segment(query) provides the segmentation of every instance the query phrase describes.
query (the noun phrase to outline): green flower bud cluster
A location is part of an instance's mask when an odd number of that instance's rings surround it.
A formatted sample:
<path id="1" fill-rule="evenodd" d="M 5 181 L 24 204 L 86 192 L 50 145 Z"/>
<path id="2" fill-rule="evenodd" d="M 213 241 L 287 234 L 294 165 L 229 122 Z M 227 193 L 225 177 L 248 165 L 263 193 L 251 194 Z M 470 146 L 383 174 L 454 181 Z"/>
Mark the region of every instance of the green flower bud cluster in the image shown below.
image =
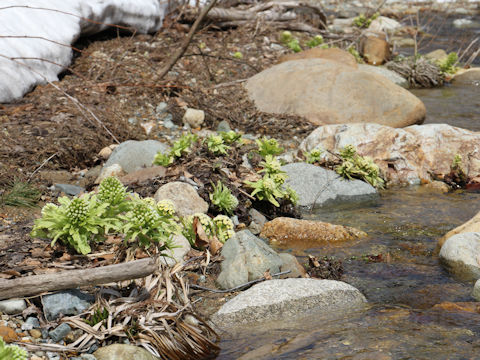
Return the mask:
<path id="1" fill-rule="evenodd" d="M 85 221 L 88 215 L 89 206 L 88 199 L 82 198 L 74 198 L 66 208 L 66 214 L 72 223 L 79 223 Z"/>
<path id="2" fill-rule="evenodd" d="M 269 139 L 265 137 L 258 139 L 256 141 L 258 148 L 258 153 L 264 158 L 268 155 L 277 156 L 275 155 L 279 155 L 285 150 L 281 147 L 280 147 L 276 139 L 273 138 Z"/>
<path id="3" fill-rule="evenodd" d="M 130 220 L 134 223 L 139 226 L 149 227 L 153 227 L 156 223 L 158 221 L 159 217 L 158 213 L 152 208 L 151 204 L 147 201 L 138 201 L 134 206 L 131 212 Z"/>
<path id="4" fill-rule="evenodd" d="M 216 155 L 223 154 L 227 154 L 227 150 L 231 148 L 226 144 L 225 143 L 223 137 L 220 135 L 210 135 L 206 140 L 207 147 L 209 152 L 214 154 Z"/>
<path id="5" fill-rule="evenodd" d="M 111 205 L 115 205 L 120 203 L 124 201 L 127 195 L 126 189 L 120 181 L 120 180 L 112 176 L 107 178 L 102 181 L 99 187 L 98 198 L 101 202 L 110 203 Z"/>
<path id="6" fill-rule="evenodd" d="M 310 164 L 313 164 L 320 161 L 321 159 L 322 150 L 318 148 L 315 148 L 309 152 L 305 152 L 304 155 L 306 159 L 306 162 Z"/>
<path id="7" fill-rule="evenodd" d="M 5 360 L 27 360 L 28 356 L 28 352 L 26 350 L 15 345 L 7 345 L 2 338 L 1 336 L 0 339 L 0 359 Z"/>
<path id="8" fill-rule="evenodd" d="M 217 237 L 220 242 L 224 243 L 229 239 L 234 236 L 235 232 L 234 231 L 234 227 L 233 223 L 229 217 L 224 215 L 217 215 L 213 220 L 214 225 L 216 229 L 216 233 Z"/>
<path id="9" fill-rule="evenodd" d="M 175 207 L 172 201 L 170 200 L 160 200 L 157 204 L 157 210 L 160 215 L 166 216 L 173 217 L 175 213 Z"/>

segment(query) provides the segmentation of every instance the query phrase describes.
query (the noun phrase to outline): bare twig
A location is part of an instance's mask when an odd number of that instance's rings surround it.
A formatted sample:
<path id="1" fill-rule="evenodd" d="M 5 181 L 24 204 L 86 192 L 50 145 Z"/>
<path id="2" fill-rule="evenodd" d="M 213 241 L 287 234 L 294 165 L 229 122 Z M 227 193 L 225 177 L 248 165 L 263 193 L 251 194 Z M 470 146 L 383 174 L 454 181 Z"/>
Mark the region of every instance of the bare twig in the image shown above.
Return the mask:
<path id="1" fill-rule="evenodd" d="M 59 153 L 55 153 L 49 157 L 45 160 L 43 162 L 39 167 L 35 169 L 29 177 L 27 181 L 27 182 L 31 182 L 30 181 L 37 172 L 49 162 L 47 161 L 49 161 Z"/>
<path id="2" fill-rule="evenodd" d="M 249 287 L 257 283 L 267 280 L 264 276 L 262 278 L 254 280 L 251 281 L 229 289 L 223 290 L 213 289 L 191 284 L 188 286 L 192 289 L 208 291 L 216 293 L 224 293 L 236 291 Z M 281 272 L 274 274 L 270 275 L 273 277 L 280 276 L 287 274 L 291 272 L 291 270 Z"/>
<path id="3" fill-rule="evenodd" d="M 186 51 L 190 43 L 200 24 L 210 10 L 215 4 L 218 0 L 211 0 L 209 4 L 203 8 L 200 14 L 192 26 L 189 32 L 182 45 L 174 54 L 167 63 L 161 70 L 159 74 L 159 80 L 163 79 L 166 74 L 172 69 L 175 64 L 182 56 Z"/>

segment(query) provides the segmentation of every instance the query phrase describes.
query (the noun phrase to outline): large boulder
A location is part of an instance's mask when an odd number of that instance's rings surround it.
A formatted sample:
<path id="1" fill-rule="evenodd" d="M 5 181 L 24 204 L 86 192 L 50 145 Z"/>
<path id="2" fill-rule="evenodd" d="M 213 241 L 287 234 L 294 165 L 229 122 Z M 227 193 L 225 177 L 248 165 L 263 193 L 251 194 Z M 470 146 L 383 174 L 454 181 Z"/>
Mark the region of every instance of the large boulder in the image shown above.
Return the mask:
<path id="1" fill-rule="evenodd" d="M 440 250 L 439 256 L 441 261 L 452 274 L 463 280 L 468 281 L 480 279 L 480 263 L 479 259 L 480 249 L 480 233 L 463 233 L 455 235 L 447 239 Z"/>
<path id="2" fill-rule="evenodd" d="M 155 156 L 159 151 L 164 152 L 168 150 L 168 146 L 158 141 L 154 140 L 137 141 L 133 140 L 129 140 L 122 143 L 114 149 L 104 166 L 104 170 L 114 164 L 119 164 L 125 173 L 130 173 L 152 165 Z"/>
<path id="3" fill-rule="evenodd" d="M 170 199 L 174 204 L 177 215 L 183 217 L 197 213 L 206 213 L 209 207 L 208 203 L 202 199 L 192 185 L 182 182 L 177 181 L 168 183 L 160 187 L 155 194 L 154 197 L 156 201 Z"/>
<path id="4" fill-rule="evenodd" d="M 360 122 L 361 123 L 371 122 L 394 127 L 402 127 L 423 122 L 426 114 L 426 109 L 423 103 L 411 93 L 379 75 L 371 74 L 337 62 L 323 59 L 302 59 L 304 60 L 289 61 L 276 65 L 253 76 L 245 83 L 248 94 L 259 110 L 269 113 L 299 115 L 304 117 L 312 123 L 318 125 Z"/>
<path id="5" fill-rule="evenodd" d="M 360 180 L 346 180 L 333 171 L 310 164 L 304 163 L 292 163 L 281 167 L 289 176 L 286 182 L 289 185 L 296 191 L 299 197 L 298 205 L 304 207 L 319 207 L 335 203 L 361 201 L 375 199 L 378 195 L 376 190 L 369 184 Z"/>
<path id="6" fill-rule="evenodd" d="M 453 83 L 456 84 L 461 84 L 474 85 L 478 86 L 480 83 L 480 68 L 472 68 L 455 75 L 453 79 Z"/>
<path id="7" fill-rule="evenodd" d="M 468 176 L 474 177 L 480 174 L 480 133 L 474 132 L 444 124 L 415 125 L 401 129 L 397 129 L 376 124 L 351 124 L 347 125 L 330 125 L 317 128 L 300 145 L 300 150 L 307 151 L 317 148 L 337 153 L 347 145 L 354 145 L 360 155 L 372 157 L 390 184 L 417 184 L 431 181 L 433 176 L 440 177 L 450 172 L 450 167 L 456 154 L 462 155 L 462 166 Z M 332 160 L 337 159 L 328 152 L 324 152 L 325 158 Z"/>
<path id="8" fill-rule="evenodd" d="M 360 71 L 361 70 L 370 73 L 374 73 L 384 77 L 391 81 L 395 84 L 404 88 L 408 88 L 410 86 L 409 85 L 408 81 L 397 73 L 382 66 L 375 66 L 363 64 L 358 65 Z"/>
<path id="9" fill-rule="evenodd" d="M 273 243 L 280 246 L 297 247 L 317 247 L 323 244 L 333 244 L 341 242 L 352 241 L 367 235 L 365 232 L 354 228 L 340 225 L 336 225 L 319 221 L 304 220 L 282 217 L 278 217 L 273 220 L 266 223 L 259 237 L 267 238 Z"/>
<path id="10" fill-rule="evenodd" d="M 480 233 L 480 212 L 479 212 L 472 218 L 465 223 L 451 230 L 438 240 L 438 244 L 441 248 L 447 239 L 457 234 L 465 233 L 470 232 L 476 232 Z"/>
<path id="11" fill-rule="evenodd" d="M 323 59 L 338 62 L 351 67 L 356 68 L 358 67 L 355 57 L 350 53 L 338 48 L 330 48 L 324 49 L 317 47 L 296 53 L 288 54 L 281 56 L 278 63 L 282 63 L 288 61 L 306 59 Z"/>
<path id="12" fill-rule="evenodd" d="M 263 277 L 267 270 L 272 274 L 287 270 L 292 270 L 293 274 L 290 276 L 298 276 L 299 274 L 294 263 L 292 266 L 292 259 L 287 257 L 282 257 L 269 247 L 266 243 L 255 236 L 249 230 L 244 230 L 236 233 L 231 239 L 229 239 L 222 248 L 221 254 L 224 258 L 221 265 L 221 271 L 216 281 L 218 286 L 223 289 L 229 289 Z"/>
<path id="13" fill-rule="evenodd" d="M 236 296 L 221 307 L 219 311 L 212 316 L 212 322 L 221 327 L 232 327 L 236 325 L 282 319 L 303 314 L 307 312 L 326 313 L 338 312 L 339 313 L 363 307 L 367 301 L 359 290 L 348 284 L 338 281 L 313 279 L 292 279 L 270 280 L 258 284 Z"/>
<path id="14" fill-rule="evenodd" d="M 131 345 L 127 344 L 113 344 L 100 348 L 94 352 L 94 355 L 97 360 L 156 360 L 159 359 L 148 352 L 148 351 L 141 347 Z"/>

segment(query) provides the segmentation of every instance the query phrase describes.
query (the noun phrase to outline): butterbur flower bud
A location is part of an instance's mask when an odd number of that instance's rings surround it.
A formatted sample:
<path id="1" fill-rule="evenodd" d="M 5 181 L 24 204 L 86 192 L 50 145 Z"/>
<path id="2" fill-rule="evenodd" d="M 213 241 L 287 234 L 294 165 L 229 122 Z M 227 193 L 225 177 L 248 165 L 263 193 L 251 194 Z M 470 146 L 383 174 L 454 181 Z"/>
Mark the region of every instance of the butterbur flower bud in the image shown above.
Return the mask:
<path id="1" fill-rule="evenodd" d="M 82 198 L 74 198 L 67 207 L 66 212 L 67 215 L 69 219 L 73 222 L 80 222 L 86 219 L 86 218 L 88 214 L 88 208 L 89 206 L 87 200 L 86 200 Z"/>
<path id="2" fill-rule="evenodd" d="M 104 202 L 108 202 L 113 204 L 118 203 L 124 200 L 126 196 L 126 189 L 120 181 L 120 180 L 113 176 L 112 176 L 105 179 L 100 183 L 98 197 L 100 201 Z"/>
<path id="3" fill-rule="evenodd" d="M 170 200 L 160 200 L 157 204 L 157 211 L 158 211 L 160 215 L 167 216 L 173 216 L 175 212 L 175 208 L 173 202 Z"/>

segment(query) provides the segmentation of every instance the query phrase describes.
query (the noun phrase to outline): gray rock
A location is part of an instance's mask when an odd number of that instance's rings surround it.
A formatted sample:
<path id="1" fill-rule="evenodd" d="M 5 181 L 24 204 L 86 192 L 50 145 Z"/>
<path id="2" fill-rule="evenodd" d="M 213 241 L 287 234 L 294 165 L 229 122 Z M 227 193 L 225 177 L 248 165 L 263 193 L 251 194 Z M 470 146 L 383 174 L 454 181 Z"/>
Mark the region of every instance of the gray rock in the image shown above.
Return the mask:
<path id="1" fill-rule="evenodd" d="M 86 190 L 82 187 L 74 185 L 68 184 L 54 184 L 54 186 L 55 190 L 60 191 L 66 194 L 71 196 L 75 196 L 80 194 Z"/>
<path id="2" fill-rule="evenodd" d="M 263 227 L 267 220 L 264 215 L 260 213 L 260 212 L 253 208 L 249 209 L 249 214 L 252 220 L 248 227 L 251 232 L 255 235 L 257 235 L 262 231 Z"/>
<path id="3" fill-rule="evenodd" d="M 96 350 L 94 354 L 97 360 L 156 360 L 159 359 L 148 352 L 148 351 L 140 347 L 124 344 L 113 344 Z"/>
<path id="4" fill-rule="evenodd" d="M 480 301 L 480 279 L 475 282 L 474 287 L 472 291 L 472 296 L 476 301 Z"/>
<path id="5" fill-rule="evenodd" d="M 82 354 L 78 357 L 72 357 L 68 359 L 70 360 L 97 360 L 97 359 L 94 355 L 90 354 Z"/>
<path id="6" fill-rule="evenodd" d="M 215 324 L 221 327 L 230 327 L 234 324 L 254 323 L 271 320 L 279 320 L 287 317 L 300 315 L 312 311 L 323 313 L 342 312 L 360 308 L 366 303 L 366 299 L 357 289 L 350 285 L 339 281 L 310 279 L 291 279 L 271 280 L 260 283 L 243 292 L 222 306 L 218 312 L 213 315 L 212 320 Z"/>
<path id="7" fill-rule="evenodd" d="M 94 296 L 84 293 L 76 289 L 64 291 L 50 295 L 44 296 L 42 300 L 43 308 L 46 318 L 50 321 L 55 319 L 61 315 L 76 315 L 86 310 L 95 300 Z"/>
<path id="8" fill-rule="evenodd" d="M 217 132 L 227 132 L 231 131 L 231 130 L 230 126 L 228 122 L 224 120 L 223 120 L 218 124 L 217 128 Z"/>
<path id="9" fill-rule="evenodd" d="M 296 278 L 301 277 L 305 277 L 306 273 L 305 269 L 301 266 L 296 257 L 291 254 L 287 253 L 279 253 L 280 258 L 281 258 L 283 263 L 280 269 L 281 272 L 290 271 L 290 272 L 286 277 Z"/>
<path id="10" fill-rule="evenodd" d="M 61 360 L 61 358 L 59 354 L 55 352 L 46 352 L 46 357 L 47 355 L 48 360 Z"/>
<path id="11" fill-rule="evenodd" d="M 172 266 L 178 263 L 183 263 L 183 259 L 186 254 L 191 250 L 191 246 L 189 242 L 183 235 L 180 234 L 173 237 L 173 241 L 174 245 L 179 246 L 170 251 L 166 250 L 164 252 L 165 255 L 169 255 L 160 258 L 160 261 L 164 264 L 168 266 Z"/>
<path id="12" fill-rule="evenodd" d="M 104 168 L 108 167 L 114 164 L 119 164 L 125 172 L 129 173 L 140 169 L 146 166 L 151 166 L 155 156 L 159 151 L 164 152 L 168 150 L 168 146 L 158 141 L 152 140 L 139 141 L 129 140 L 122 143 L 114 150 L 105 164 Z"/>
<path id="13" fill-rule="evenodd" d="M 195 213 L 207 213 L 209 205 L 200 197 L 192 186 L 183 182 L 176 181 L 165 184 L 158 189 L 154 197 L 156 201 L 167 199 L 171 200 L 174 203 L 177 215 L 182 217 L 194 214 Z"/>
<path id="14" fill-rule="evenodd" d="M 66 323 L 61 323 L 58 327 L 48 333 L 50 337 L 54 342 L 58 342 L 64 339 L 71 331 L 72 330 L 70 326 Z"/>
<path id="15" fill-rule="evenodd" d="M 360 180 L 346 180 L 331 170 L 325 169 L 311 164 L 303 163 L 292 163 L 281 167 L 287 173 L 289 177 L 286 182 L 289 185 L 296 191 L 299 196 L 298 205 L 304 207 L 318 207 L 337 202 L 345 202 L 370 200 L 375 198 L 378 194 L 374 187 L 367 183 Z"/>
<path id="16" fill-rule="evenodd" d="M 0 301 L 0 311 L 4 313 L 9 315 L 21 313 L 27 307 L 26 304 L 25 300 L 21 299 L 9 299 L 11 300 L 6 300 Z"/>
<path id="17" fill-rule="evenodd" d="M 455 275 L 459 278 L 466 281 L 476 280 L 480 278 L 480 266 L 478 260 L 478 254 L 480 254 L 480 233 L 469 232 L 465 232 L 450 237 L 446 240 L 441 249 L 439 255 L 441 261 L 451 273 Z"/>
<path id="18" fill-rule="evenodd" d="M 217 279 L 217 284 L 220 288 L 225 289 L 236 287 L 249 281 L 261 278 L 265 271 L 269 270 L 271 274 L 279 272 L 283 262 L 279 255 L 264 242 L 256 237 L 248 229 L 235 233 L 235 236 L 228 240 L 222 248 L 221 253 L 224 259 L 221 265 L 221 271 Z"/>
<path id="19" fill-rule="evenodd" d="M 158 114 L 162 114 L 166 112 L 168 108 L 168 104 L 165 102 L 160 102 L 157 106 L 155 110 L 156 113 Z"/>
<path id="20" fill-rule="evenodd" d="M 383 76 L 394 83 L 395 84 L 404 88 L 409 88 L 409 84 L 408 81 L 397 73 L 386 68 L 381 66 L 375 66 L 363 64 L 359 64 L 358 66 L 359 70 L 364 71 L 370 73 L 374 73 Z"/>
<path id="21" fill-rule="evenodd" d="M 38 319 L 35 317 L 31 316 L 26 319 L 26 321 L 22 324 L 21 329 L 24 330 L 31 330 L 35 328 L 40 328 L 40 324 Z"/>

